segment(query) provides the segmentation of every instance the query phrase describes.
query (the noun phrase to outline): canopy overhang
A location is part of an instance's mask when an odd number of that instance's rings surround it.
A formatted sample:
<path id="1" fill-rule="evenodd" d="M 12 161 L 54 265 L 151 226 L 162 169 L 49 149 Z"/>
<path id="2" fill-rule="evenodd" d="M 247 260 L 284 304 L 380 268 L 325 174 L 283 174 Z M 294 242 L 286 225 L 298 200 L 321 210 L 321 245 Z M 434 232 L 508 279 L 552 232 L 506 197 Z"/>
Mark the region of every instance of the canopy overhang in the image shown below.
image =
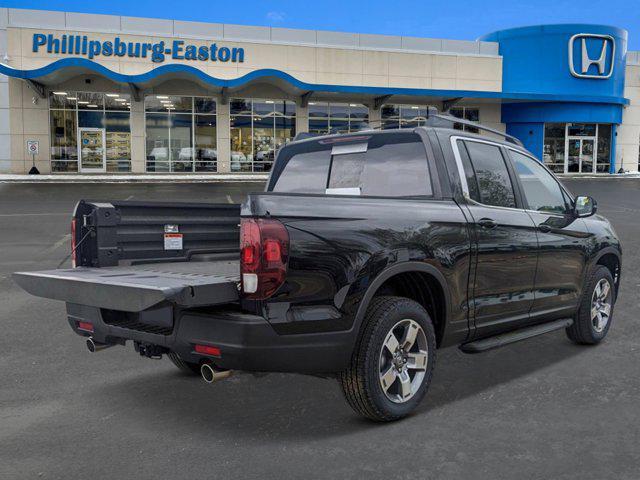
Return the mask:
<path id="1" fill-rule="evenodd" d="M 229 96 L 252 85 L 267 84 L 278 88 L 290 95 L 300 97 L 303 102 L 313 98 L 323 99 L 342 98 L 348 96 L 351 101 L 357 101 L 378 107 L 384 102 L 395 103 L 403 103 L 420 101 L 453 104 L 462 99 L 471 99 L 485 103 L 547 102 L 571 102 L 616 104 L 623 106 L 629 104 L 629 99 L 605 96 L 563 95 L 530 93 L 516 93 L 474 90 L 432 89 L 353 85 L 315 84 L 304 82 L 285 72 L 273 69 L 264 69 L 256 70 L 234 79 L 217 78 L 189 65 L 179 64 L 169 64 L 156 67 L 146 73 L 131 75 L 115 72 L 96 62 L 80 58 L 68 58 L 59 60 L 40 68 L 29 70 L 22 70 L 0 63 L 0 73 L 11 77 L 18 78 L 31 83 L 34 88 L 41 86 L 57 85 L 73 78 L 84 75 L 98 75 L 123 86 L 128 86 L 134 91 L 143 91 L 172 80 L 184 80 L 193 82 L 209 89 L 219 88 L 223 96 Z"/>

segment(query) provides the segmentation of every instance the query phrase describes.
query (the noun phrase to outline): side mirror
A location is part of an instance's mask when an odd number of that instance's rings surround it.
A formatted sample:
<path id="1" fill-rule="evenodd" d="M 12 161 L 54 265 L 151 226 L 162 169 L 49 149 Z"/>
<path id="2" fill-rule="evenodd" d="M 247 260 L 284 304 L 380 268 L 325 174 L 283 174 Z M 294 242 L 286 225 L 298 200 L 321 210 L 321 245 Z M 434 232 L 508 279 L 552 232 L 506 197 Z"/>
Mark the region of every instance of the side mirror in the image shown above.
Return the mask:
<path id="1" fill-rule="evenodd" d="M 597 204 L 595 200 L 591 197 L 587 196 L 576 196 L 575 202 L 574 213 L 576 217 L 587 217 L 591 216 L 595 214 L 597 210 Z"/>

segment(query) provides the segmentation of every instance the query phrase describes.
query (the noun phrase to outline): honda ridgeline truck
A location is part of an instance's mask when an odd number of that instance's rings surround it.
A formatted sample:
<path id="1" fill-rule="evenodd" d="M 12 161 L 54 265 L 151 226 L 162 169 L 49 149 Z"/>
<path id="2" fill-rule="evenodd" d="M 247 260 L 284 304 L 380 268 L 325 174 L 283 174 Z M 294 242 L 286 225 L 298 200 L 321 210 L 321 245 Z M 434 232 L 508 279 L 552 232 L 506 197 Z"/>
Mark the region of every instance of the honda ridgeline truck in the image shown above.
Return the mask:
<path id="1" fill-rule="evenodd" d="M 15 281 L 33 295 L 65 301 L 69 325 L 94 351 L 132 341 L 137 352 L 151 358 L 166 356 L 180 369 L 201 374 L 208 383 L 226 377 L 234 370 L 257 372 L 293 372 L 336 377 L 350 406 L 361 415 L 382 422 L 406 417 L 426 395 L 435 365 L 436 349 L 456 345 L 466 353 L 479 352 L 563 328 L 574 343 L 599 344 L 611 327 L 621 270 L 621 245 L 608 220 L 596 214 L 596 201 L 586 196 L 575 197 L 513 137 L 474 124 L 468 128 L 487 130 L 486 136 L 450 128 L 450 118 L 433 114 L 425 127 L 313 137 L 291 142 L 279 150 L 264 192 L 249 195 L 243 205 L 79 201 L 72 219 L 73 269 L 15 273 Z"/>

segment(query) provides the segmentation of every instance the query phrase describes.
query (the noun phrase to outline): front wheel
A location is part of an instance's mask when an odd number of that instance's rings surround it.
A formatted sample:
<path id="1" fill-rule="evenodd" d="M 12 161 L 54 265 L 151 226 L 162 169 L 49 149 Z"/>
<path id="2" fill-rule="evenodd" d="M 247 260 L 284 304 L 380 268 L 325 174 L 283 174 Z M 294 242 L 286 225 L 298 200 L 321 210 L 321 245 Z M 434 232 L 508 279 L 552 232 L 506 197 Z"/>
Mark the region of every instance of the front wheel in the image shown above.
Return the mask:
<path id="1" fill-rule="evenodd" d="M 591 274 L 586 286 L 580 305 L 579 310 L 572 325 L 566 329 L 567 337 L 577 344 L 596 344 L 603 340 L 607 334 L 613 319 L 613 309 L 615 301 L 615 284 L 609 269 L 598 264 Z"/>
<path id="2" fill-rule="evenodd" d="M 429 315 L 423 307 L 415 301 L 401 297 L 382 296 L 374 298 L 367 311 L 363 330 L 354 350 L 351 362 L 348 368 L 340 374 L 339 380 L 348 403 L 357 413 L 376 421 L 393 421 L 408 415 L 420 402 L 426 393 L 431 379 L 435 363 L 436 342 L 434 328 Z"/>

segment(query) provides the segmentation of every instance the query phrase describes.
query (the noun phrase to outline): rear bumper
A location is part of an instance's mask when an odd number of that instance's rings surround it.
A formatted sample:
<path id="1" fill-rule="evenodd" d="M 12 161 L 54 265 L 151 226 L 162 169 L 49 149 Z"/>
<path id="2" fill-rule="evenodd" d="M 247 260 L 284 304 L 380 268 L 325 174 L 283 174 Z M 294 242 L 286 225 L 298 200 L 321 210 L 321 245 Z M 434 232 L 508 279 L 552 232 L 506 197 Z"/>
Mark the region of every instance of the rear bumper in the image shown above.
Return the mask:
<path id="1" fill-rule="evenodd" d="M 352 349 L 352 331 L 326 332 L 309 334 L 279 335 L 263 317 L 244 313 L 227 307 L 205 312 L 176 309 L 173 328 L 163 333 L 153 333 L 106 323 L 101 308 L 67 303 L 68 322 L 76 333 L 85 337 L 92 336 L 97 342 L 122 344 L 129 340 L 136 341 L 146 345 L 156 345 L 177 353 L 186 361 L 194 363 L 212 362 L 220 368 L 237 370 L 309 373 L 331 373 L 343 370 L 350 360 Z M 220 349 L 220 356 L 216 357 L 195 353 L 194 348 L 195 344 L 215 346 Z M 93 325 L 93 333 L 79 329 L 79 322 L 87 322 Z"/>

